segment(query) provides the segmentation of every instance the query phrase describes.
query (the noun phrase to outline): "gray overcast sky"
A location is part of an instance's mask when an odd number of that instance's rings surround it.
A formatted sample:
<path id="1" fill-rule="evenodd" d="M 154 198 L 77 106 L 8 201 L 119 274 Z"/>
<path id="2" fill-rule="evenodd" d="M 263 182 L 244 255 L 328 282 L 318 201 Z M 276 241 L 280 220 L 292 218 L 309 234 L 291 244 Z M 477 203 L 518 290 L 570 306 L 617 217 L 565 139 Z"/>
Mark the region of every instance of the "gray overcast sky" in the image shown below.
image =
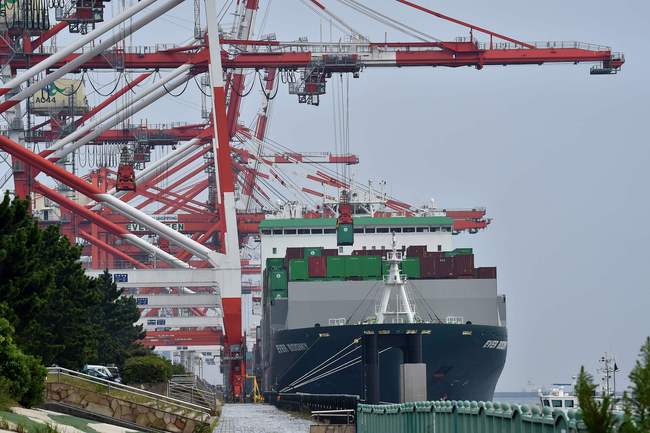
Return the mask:
<path id="1" fill-rule="evenodd" d="M 395 196 L 420 204 L 433 196 L 441 207 L 486 206 L 494 221 L 489 230 L 474 236 L 457 237 L 456 245 L 476 247 L 478 265 L 498 265 L 500 290 L 507 295 L 510 342 L 507 364 L 499 385 L 499 390 L 519 390 L 530 380 L 539 385 L 569 380 L 582 363 L 594 371 L 598 357 L 606 350 L 615 354 L 626 377 L 645 337 L 650 335 L 650 285 L 647 270 L 650 227 L 643 221 L 650 212 L 648 196 L 650 153 L 647 136 L 650 62 L 648 58 L 650 3 L 642 1 L 549 0 L 542 2 L 445 0 L 420 2 L 446 14 L 525 40 L 575 40 L 612 46 L 626 54 L 628 63 L 617 76 L 589 76 L 587 66 L 563 65 L 474 69 L 392 69 L 367 71 L 351 83 L 351 149 L 361 157 L 357 179 L 387 179 Z M 318 108 L 300 106 L 281 89 L 282 96 L 274 108 L 271 137 L 296 148 L 331 149 L 331 98 Z M 280 39 L 290 39 L 306 33 L 316 40 L 320 31 L 308 12 L 303 15 L 298 1 L 275 1 L 266 29 L 276 29 Z M 443 40 L 465 35 L 465 31 L 386 0 L 369 3 Z M 361 30 L 382 39 L 383 28 L 338 9 Z M 400 37 L 391 31 L 391 40 Z"/>
<path id="2" fill-rule="evenodd" d="M 478 265 L 498 266 L 500 290 L 507 295 L 510 342 L 507 364 L 499 385 L 499 390 L 519 390 L 530 380 L 539 385 L 570 380 L 582 363 L 593 372 L 603 351 L 615 353 L 626 378 L 644 338 L 650 334 L 650 286 L 647 270 L 650 229 L 644 220 L 650 212 L 648 196 L 650 153 L 647 136 L 650 62 L 648 58 L 650 3 L 645 1 L 549 0 L 543 2 L 443 0 L 420 3 L 447 14 L 523 40 L 575 40 L 607 45 L 626 54 L 627 64 L 617 76 L 590 76 L 586 65 L 562 65 L 472 69 L 402 69 L 368 70 L 351 83 L 351 149 L 361 157 L 357 179 L 387 179 L 395 196 L 420 204 L 432 197 L 443 207 L 486 206 L 494 221 L 487 232 L 456 238 L 456 245 L 476 247 Z M 301 106 L 281 88 L 270 134 L 275 140 L 300 149 L 332 149 L 330 97 L 318 108 Z M 293 39 L 305 33 L 317 40 L 320 31 L 317 23 L 297 1 L 275 1 L 265 30 L 277 32 L 280 39 Z M 439 38 L 449 40 L 466 32 L 386 0 L 369 3 Z M 338 8 L 361 31 L 383 40 L 383 28 Z M 398 39 L 399 35 L 390 31 L 389 38 Z"/>
<path id="3" fill-rule="evenodd" d="M 650 61 L 648 57 L 650 1 L 571 0 L 521 1 L 419 0 L 422 4 L 450 15 L 523 40 L 575 40 L 607 45 L 626 54 L 627 62 L 619 76 L 589 76 L 587 64 L 470 69 L 389 69 L 364 71 L 359 79 L 351 81 L 351 151 L 359 155 L 362 163 L 355 170 L 357 180 L 386 179 L 394 196 L 420 205 L 433 197 L 441 207 L 486 206 L 494 221 L 488 230 L 474 236 L 458 236 L 456 245 L 476 247 L 478 266 L 498 266 L 500 291 L 508 296 L 509 353 L 499 390 L 519 390 L 530 380 L 539 385 L 569 380 L 582 363 L 594 371 L 597 359 L 605 350 L 615 354 L 626 377 L 646 336 L 650 335 L 650 293 L 647 246 L 650 242 L 648 189 L 650 154 L 647 140 Z M 300 106 L 283 85 L 274 104 L 270 137 L 297 150 L 333 151 L 331 94 L 325 96 L 320 107 Z M 263 32 L 275 32 L 280 40 L 293 40 L 304 34 L 317 41 L 322 28 L 317 18 L 297 0 L 274 0 Z M 406 8 L 390 0 L 365 2 L 443 40 L 468 35 L 463 29 Z M 138 33 L 133 42 L 179 42 L 191 35 L 191 4 L 173 10 L 169 17 Z M 197 92 L 191 89 L 176 105 L 162 103 L 145 113 L 152 121 L 198 120 Z M 384 40 L 384 28 L 341 7 L 336 0 L 322 0 L 361 31 L 376 39 Z M 259 95 L 254 92 L 245 102 L 244 119 L 251 119 L 259 104 Z M 389 40 L 407 39 L 389 31 Z M 322 22 L 325 35 L 329 39 L 329 25 Z"/>

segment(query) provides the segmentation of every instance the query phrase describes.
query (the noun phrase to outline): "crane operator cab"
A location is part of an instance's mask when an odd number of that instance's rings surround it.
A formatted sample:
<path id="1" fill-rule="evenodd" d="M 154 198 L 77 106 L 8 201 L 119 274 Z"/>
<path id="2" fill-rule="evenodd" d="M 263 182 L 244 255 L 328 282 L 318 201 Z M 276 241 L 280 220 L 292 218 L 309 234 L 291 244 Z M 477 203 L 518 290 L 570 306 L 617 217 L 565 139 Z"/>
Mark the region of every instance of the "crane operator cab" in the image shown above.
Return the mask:
<path id="1" fill-rule="evenodd" d="M 337 219 L 337 227 L 336 231 L 337 235 L 337 246 L 352 246 L 354 243 L 354 233 L 352 213 L 352 206 L 349 202 L 349 195 L 348 191 L 341 191 L 341 199 L 338 208 L 339 215 Z"/>
<path id="2" fill-rule="evenodd" d="M 133 161 L 129 150 L 125 145 L 120 152 L 120 164 L 118 168 L 117 174 L 116 191 L 136 191 L 135 173 Z"/>

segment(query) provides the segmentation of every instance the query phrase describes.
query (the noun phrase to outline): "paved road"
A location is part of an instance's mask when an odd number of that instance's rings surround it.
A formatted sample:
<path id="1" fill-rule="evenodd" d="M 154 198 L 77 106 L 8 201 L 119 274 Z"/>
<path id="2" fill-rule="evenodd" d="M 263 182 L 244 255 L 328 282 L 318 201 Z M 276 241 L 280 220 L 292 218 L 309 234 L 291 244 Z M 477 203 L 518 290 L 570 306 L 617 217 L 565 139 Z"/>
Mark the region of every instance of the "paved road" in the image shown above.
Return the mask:
<path id="1" fill-rule="evenodd" d="M 214 433 L 307 433 L 311 424 L 308 420 L 295 417 L 279 410 L 273 406 L 264 404 L 228 404 L 224 406 L 221 419 Z"/>

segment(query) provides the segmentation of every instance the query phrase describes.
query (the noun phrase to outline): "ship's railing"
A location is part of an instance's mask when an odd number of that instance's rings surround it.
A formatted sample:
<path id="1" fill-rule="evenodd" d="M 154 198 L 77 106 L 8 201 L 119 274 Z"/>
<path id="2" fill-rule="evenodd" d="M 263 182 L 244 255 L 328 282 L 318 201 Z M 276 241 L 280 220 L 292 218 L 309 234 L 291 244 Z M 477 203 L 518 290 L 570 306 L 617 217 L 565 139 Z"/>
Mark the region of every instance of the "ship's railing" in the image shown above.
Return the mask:
<path id="1" fill-rule="evenodd" d="M 571 433 L 586 433 L 587 429 L 583 421 L 580 409 L 565 412 L 558 409 L 552 410 L 547 407 L 511 405 L 507 403 L 466 401 L 430 401 L 410 403 L 382 405 L 371 405 L 359 404 L 357 408 L 356 428 L 357 433 L 424 433 L 434 431 L 438 433 L 470 433 L 478 431 L 504 432 Z M 615 414 L 617 429 L 623 423 L 624 413 Z"/>

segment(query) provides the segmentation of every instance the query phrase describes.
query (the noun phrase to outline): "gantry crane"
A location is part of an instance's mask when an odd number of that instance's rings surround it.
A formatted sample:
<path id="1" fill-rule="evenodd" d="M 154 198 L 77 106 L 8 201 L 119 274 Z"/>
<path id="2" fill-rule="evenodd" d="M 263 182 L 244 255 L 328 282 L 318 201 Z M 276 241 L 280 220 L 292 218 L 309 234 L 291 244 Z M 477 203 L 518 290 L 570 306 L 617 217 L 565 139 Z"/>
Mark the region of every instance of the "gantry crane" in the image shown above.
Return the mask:
<path id="1" fill-rule="evenodd" d="M 141 258 L 151 254 L 172 268 L 191 268 L 191 257 L 218 270 L 224 317 L 225 351 L 231 396 L 240 398 L 246 373 L 242 352 L 239 232 L 253 231 L 264 213 L 236 213 L 235 196 L 239 173 L 244 174 L 241 189 L 247 212 L 263 189 L 259 185 L 263 166 L 324 156 L 269 153 L 264 147 L 272 95 L 283 79 L 301 103 L 316 105 L 327 92 L 327 83 L 333 74 L 350 74 L 355 77 L 374 68 L 435 67 L 470 67 L 481 69 L 487 66 L 594 63 L 591 74 L 615 74 L 624 63 L 624 57 L 605 47 L 573 42 L 527 43 L 451 17 L 406 0 L 395 0 L 395 3 L 459 25 L 468 30 L 467 37 L 448 42 L 428 38 L 424 34 L 381 14 L 383 20 L 408 30 L 418 41 L 371 41 L 358 35 L 347 41 L 331 43 L 252 38 L 252 28 L 259 5 L 258 0 L 239 0 L 236 31 L 222 35 L 217 24 L 221 1 L 206 0 L 207 30 L 180 46 L 149 50 L 145 47 L 115 48 L 117 43 L 183 2 L 183 0 L 142 0 L 104 20 L 104 2 L 88 3 L 76 0 L 56 12 L 58 23 L 51 25 L 46 9 L 21 21 L 23 25 L 6 29 L 0 41 L 0 52 L 5 78 L 0 90 L 5 99 L 0 104 L 0 113 L 8 114 L 11 129 L 6 136 L 0 136 L 0 147 L 13 157 L 15 193 L 26 198 L 34 191 L 44 195 L 91 224 L 91 230 L 75 230 L 75 234 L 93 242 L 95 246 L 142 269 L 151 267 Z M 197 76 L 209 72 L 212 103 L 210 121 L 185 128 L 139 128 L 145 132 L 175 145 L 175 149 L 136 173 L 137 188 L 114 188 L 114 175 L 106 168 L 82 177 L 69 172 L 59 164 L 84 145 L 134 139 L 133 132 L 119 132 L 115 127 Z M 53 143 L 39 154 L 23 146 L 22 102 L 67 74 L 96 69 L 139 70 L 139 76 L 75 121 L 69 132 L 49 121 L 31 128 L 26 139 L 36 142 L 43 136 Z M 245 71 L 265 71 L 264 97 L 253 133 L 239 127 L 239 114 L 245 87 Z M 488 223 L 482 209 L 446 213 L 455 218 L 454 230 L 476 230 Z M 158 216 L 182 211 L 178 224 L 197 225 L 191 239 L 144 211 L 150 203 L 159 203 Z M 89 198 L 91 203 L 80 203 L 36 180 L 41 172 Z M 71 44 L 52 53 L 41 48 L 49 39 L 66 29 L 79 35 Z M 347 191 L 350 180 L 317 170 L 306 179 Z M 161 180 L 203 158 L 204 163 L 167 186 L 159 186 Z M 390 197 L 385 206 L 406 214 L 416 211 L 412 206 Z M 158 70 L 169 70 L 162 78 L 142 90 L 136 87 Z M 322 0 L 311 0 L 314 6 L 345 27 L 344 19 L 331 13 Z M 155 234 L 169 242 L 169 246 L 153 245 L 139 236 L 143 232 Z M 251 152 L 233 144 L 242 134 L 256 146 Z M 128 92 L 132 93 L 128 110 L 112 104 Z M 206 188 L 211 191 L 208 205 L 195 199 Z M 203 179 L 185 190 L 187 181 L 203 173 Z M 303 187 L 302 192 L 325 198 L 327 194 Z M 110 239 L 117 238 L 126 243 L 119 250 Z M 379 13 L 364 5 L 366 13 L 377 18 Z M 111 31 L 129 20 L 130 25 L 118 32 Z M 31 133 L 49 125 L 53 128 L 37 135 Z M 252 167 L 242 163 L 244 155 L 253 161 Z M 112 238 L 99 239 L 99 228 Z M 270 176 L 282 182 L 282 175 L 274 171 Z M 141 203 L 128 204 L 139 197 Z M 351 160 L 331 161 L 348 164 Z M 209 242 L 218 235 L 216 244 Z"/>

